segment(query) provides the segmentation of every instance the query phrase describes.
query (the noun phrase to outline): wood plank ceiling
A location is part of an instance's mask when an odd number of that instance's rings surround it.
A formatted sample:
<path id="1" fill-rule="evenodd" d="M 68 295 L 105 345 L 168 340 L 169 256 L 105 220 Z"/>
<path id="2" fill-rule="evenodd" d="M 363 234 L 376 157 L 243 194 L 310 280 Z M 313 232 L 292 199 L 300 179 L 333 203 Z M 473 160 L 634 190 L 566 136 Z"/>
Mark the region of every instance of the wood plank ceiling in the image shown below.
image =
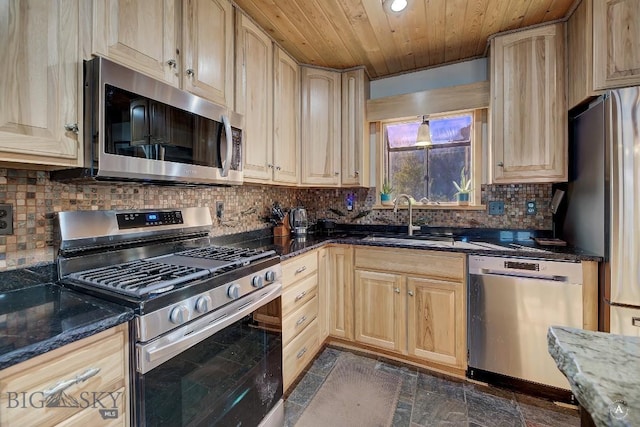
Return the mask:
<path id="1" fill-rule="evenodd" d="M 398 15 L 384 12 L 380 0 L 235 0 L 236 5 L 262 27 L 288 52 L 301 63 L 339 69 L 364 65 L 372 79 L 388 76 L 472 58 L 483 56 L 489 36 L 499 32 L 516 29 L 563 18 L 571 8 L 575 0 L 408 0 L 408 7 Z"/>

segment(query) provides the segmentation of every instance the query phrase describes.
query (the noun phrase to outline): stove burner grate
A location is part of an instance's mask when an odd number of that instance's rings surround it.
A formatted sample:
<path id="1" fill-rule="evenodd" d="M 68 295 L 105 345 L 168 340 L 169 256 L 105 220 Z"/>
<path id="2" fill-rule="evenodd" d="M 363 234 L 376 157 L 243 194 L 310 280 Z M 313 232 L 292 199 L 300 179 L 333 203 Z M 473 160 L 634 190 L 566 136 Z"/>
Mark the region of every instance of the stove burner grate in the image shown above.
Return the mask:
<path id="1" fill-rule="evenodd" d="M 246 265 L 260 259 L 272 256 L 276 252 L 272 251 L 265 251 L 258 249 L 237 248 L 225 246 L 210 246 L 206 247 L 192 249 L 178 253 L 177 255 L 208 259 L 219 261 L 227 261 L 234 264 Z"/>
<path id="2" fill-rule="evenodd" d="M 137 260 L 132 262 L 73 273 L 67 277 L 84 284 L 109 289 L 128 295 L 139 297 L 147 294 L 164 292 L 172 289 L 178 285 L 209 276 L 209 270 L 192 267 L 171 265 L 145 260 Z"/>

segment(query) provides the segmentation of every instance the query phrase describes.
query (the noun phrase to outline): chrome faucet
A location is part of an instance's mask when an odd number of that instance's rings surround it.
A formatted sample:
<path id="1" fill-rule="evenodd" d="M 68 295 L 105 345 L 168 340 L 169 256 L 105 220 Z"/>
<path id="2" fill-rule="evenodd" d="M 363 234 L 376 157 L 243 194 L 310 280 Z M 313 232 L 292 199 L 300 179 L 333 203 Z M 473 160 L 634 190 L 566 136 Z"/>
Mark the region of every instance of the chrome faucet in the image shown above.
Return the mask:
<path id="1" fill-rule="evenodd" d="M 412 196 L 405 194 L 401 194 L 396 197 L 394 205 L 394 213 L 397 213 L 398 207 L 398 203 L 401 198 L 406 198 L 409 206 L 408 213 L 408 235 L 413 237 L 413 230 L 420 230 L 420 227 L 416 226 L 414 227 L 412 223 Z"/>

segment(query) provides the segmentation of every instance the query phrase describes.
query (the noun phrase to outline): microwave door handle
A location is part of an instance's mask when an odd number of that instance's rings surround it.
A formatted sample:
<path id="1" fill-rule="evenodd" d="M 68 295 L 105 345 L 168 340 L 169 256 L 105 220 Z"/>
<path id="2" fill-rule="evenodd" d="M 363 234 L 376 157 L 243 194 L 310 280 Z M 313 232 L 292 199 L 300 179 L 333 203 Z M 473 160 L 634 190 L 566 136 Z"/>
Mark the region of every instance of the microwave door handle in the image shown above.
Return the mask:
<path id="1" fill-rule="evenodd" d="M 226 149 L 225 160 L 223 161 L 221 175 L 223 177 L 227 177 L 230 169 L 232 159 L 233 141 L 231 127 L 228 117 L 226 115 L 222 115 L 222 119 L 224 127 L 226 144 Z"/>

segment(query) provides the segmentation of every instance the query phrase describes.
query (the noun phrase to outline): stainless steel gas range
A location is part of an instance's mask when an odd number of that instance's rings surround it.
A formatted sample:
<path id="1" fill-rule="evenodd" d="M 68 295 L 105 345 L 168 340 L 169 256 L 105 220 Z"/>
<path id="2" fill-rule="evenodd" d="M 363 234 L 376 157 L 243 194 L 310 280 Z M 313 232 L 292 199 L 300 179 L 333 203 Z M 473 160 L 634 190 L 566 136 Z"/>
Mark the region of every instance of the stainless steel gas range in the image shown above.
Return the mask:
<path id="1" fill-rule="evenodd" d="M 256 314 L 269 303 L 280 297 L 282 272 L 276 252 L 212 245 L 209 238 L 212 222 L 208 207 L 164 210 L 98 211 L 64 212 L 58 213 L 59 245 L 57 261 L 60 284 L 131 308 L 137 313 L 132 327 L 132 425 L 142 426 L 283 425 L 282 387 L 282 353 L 281 330 L 262 324 Z"/>

